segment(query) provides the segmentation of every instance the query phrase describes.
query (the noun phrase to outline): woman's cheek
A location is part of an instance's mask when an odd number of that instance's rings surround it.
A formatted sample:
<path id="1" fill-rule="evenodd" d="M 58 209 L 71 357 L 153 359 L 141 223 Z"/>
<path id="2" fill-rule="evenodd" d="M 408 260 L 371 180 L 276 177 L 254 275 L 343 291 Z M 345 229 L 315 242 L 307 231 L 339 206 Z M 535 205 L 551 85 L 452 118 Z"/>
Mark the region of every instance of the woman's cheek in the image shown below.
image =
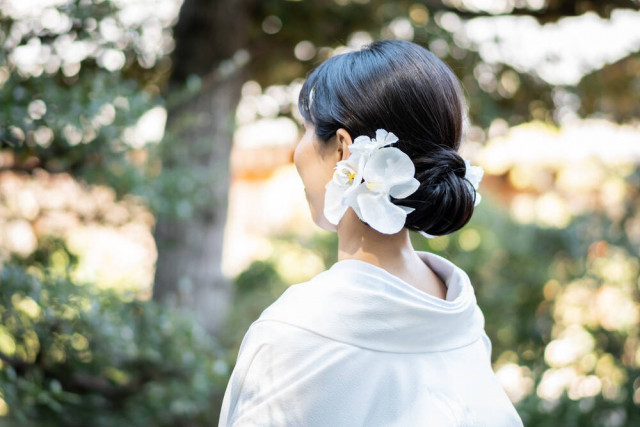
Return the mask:
<path id="1" fill-rule="evenodd" d="M 299 175 L 301 175 L 300 172 L 299 162 L 300 152 L 299 154 L 300 148 L 300 144 L 299 142 L 296 146 L 296 147 L 293 154 L 293 162 Z"/>

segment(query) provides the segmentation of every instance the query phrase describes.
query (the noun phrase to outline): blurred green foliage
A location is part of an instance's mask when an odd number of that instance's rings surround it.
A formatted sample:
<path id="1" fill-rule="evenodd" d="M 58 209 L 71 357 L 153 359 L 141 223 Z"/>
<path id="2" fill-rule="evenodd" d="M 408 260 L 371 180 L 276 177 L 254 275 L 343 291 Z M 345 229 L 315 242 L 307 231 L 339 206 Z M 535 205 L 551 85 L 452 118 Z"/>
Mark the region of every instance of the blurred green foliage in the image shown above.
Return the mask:
<path id="1" fill-rule="evenodd" d="M 26 258 L 15 257 L 0 263 L 0 402 L 6 402 L 7 417 L 0 417 L 0 425 L 139 426 L 147 425 L 170 426 L 212 425 L 216 422 L 224 390 L 242 338 L 252 321 L 290 285 L 279 272 L 277 256 L 254 263 L 236 278 L 234 307 L 216 340 L 202 331 L 191 314 L 70 280 L 67 274 L 77 260 L 61 240 L 45 237 L 38 240 L 38 249 Z M 170 158 L 180 165 L 199 145 L 182 143 L 176 136 L 199 117 L 187 117 L 174 125 L 161 143 L 140 150 L 124 135 L 147 110 L 160 104 L 174 110 L 202 92 L 202 78 L 190 75 L 183 89 L 175 88 L 163 99 L 158 95 L 168 78 L 170 65 L 166 52 L 148 53 L 140 44 L 145 29 L 116 22 L 122 37 L 109 40 L 101 35 L 103 21 L 113 23 L 118 11 L 115 3 L 76 0 L 52 7 L 72 19 L 70 28 L 57 32 L 27 21 L 17 22 L 0 13 L 0 42 L 11 49 L 0 49 L 0 77 L 7 76 L 0 86 L 0 149 L 11 152 L 14 172 L 31 172 L 38 167 L 51 172 L 70 172 L 75 178 L 111 186 L 119 196 L 132 193 L 142 196 L 154 213 L 167 213 L 186 218 L 200 206 L 211 206 L 208 165 L 189 165 L 160 172 L 159 158 Z M 596 261 L 619 263 L 637 261 L 639 249 L 625 230 L 638 217 L 640 177 L 637 171 L 629 180 L 624 217 L 616 223 L 597 211 L 577 218 L 564 230 L 515 223 L 487 194 L 468 226 L 456 233 L 430 240 L 412 233 L 415 249 L 438 253 L 464 269 L 472 279 L 493 345 L 492 360 L 497 366 L 507 361 L 528 369 L 533 388 L 515 405 L 527 426 L 570 426 L 639 425 L 638 327 L 613 327 L 595 322 L 578 325 L 594 338 L 594 348 L 575 364 L 582 374 L 600 377 L 603 392 L 585 398 L 570 397 L 565 390 L 556 401 L 542 399 L 536 391 L 551 368 L 544 353 L 563 327 L 555 313 L 562 307 L 559 297 L 568 285 L 587 279 L 593 285 L 590 296 L 605 288 L 611 279 L 594 267 Z M 274 0 L 252 3 L 248 74 L 263 85 L 291 82 L 326 57 L 323 48 L 346 42 L 346 35 L 362 30 L 377 38 L 391 21 L 417 10 L 426 17 L 423 23 L 412 21 L 416 41 L 425 45 L 435 42 L 446 45 L 445 60 L 463 82 L 469 98 L 472 123 L 486 129 L 498 116 L 512 125 L 533 119 L 554 120 L 553 88 L 534 75 L 522 73 L 505 64 L 484 64 L 475 46 L 462 48 L 435 18 L 443 9 L 471 19 L 475 14 L 435 2 L 373 0 L 369 2 L 296 2 Z M 606 114 L 621 122 L 637 116 L 637 76 L 640 63 L 636 54 L 589 74 L 577 87 L 562 88 L 580 96 L 580 116 Z M 92 53 L 72 64 L 59 64 L 31 75 L 16 69 L 6 60 L 14 48 L 36 41 L 49 48 L 68 39 L 95 44 Z M 337 235 L 320 232 L 310 240 L 290 235 L 275 237 L 316 253 L 328 269 L 336 260 Z M 614 8 L 606 2 L 553 1 L 536 15 L 545 23 L 594 8 L 601 14 Z M 516 92 L 508 95 L 481 86 L 473 71 L 483 68 L 498 82 L 507 76 L 518 83 Z M 318 56 L 311 62 L 298 61 L 292 54 L 295 44 L 306 39 L 318 46 Z M 99 56 L 114 49 L 125 56 L 121 69 L 106 69 Z M 592 260 L 592 245 L 604 241 L 621 256 L 616 260 L 604 252 Z M 636 276 L 628 297 L 636 307 L 640 298 Z M 262 32 L 268 18 L 282 28 L 272 35 Z M 51 265 L 54 258 L 67 260 L 67 266 Z"/>
<path id="2" fill-rule="evenodd" d="M 10 419 L 20 425 L 77 426 L 155 425 L 159 426 L 204 425 L 216 418 L 229 371 L 222 349 L 194 320 L 191 314 L 165 308 L 152 301 L 142 301 L 119 294 L 112 290 L 97 290 L 89 284 L 77 285 L 60 276 L 6 264 L 0 273 L 0 355 L 2 360 L 0 374 L 0 394 L 8 406 Z"/>
<path id="3" fill-rule="evenodd" d="M 142 178 L 139 168 L 127 160 L 126 153 L 132 148 L 122 141 L 122 134 L 126 128 L 135 124 L 142 114 L 154 104 L 149 95 L 139 89 L 135 81 L 122 79 L 117 73 L 110 73 L 103 70 L 94 71 L 82 70 L 74 79 L 60 78 L 54 85 L 48 76 L 24 79 L 12 74 L 0 93 L 0 120 L 13 124 L 7 127 L 0 127 L 0 147 L 9 145 L 16 156 L 15 162 L 27 169 L 37 166 L 52 172 L 69 172 L 90 182 L 106 184 L 115 189 L 120 196 L 139 186 Z"/>

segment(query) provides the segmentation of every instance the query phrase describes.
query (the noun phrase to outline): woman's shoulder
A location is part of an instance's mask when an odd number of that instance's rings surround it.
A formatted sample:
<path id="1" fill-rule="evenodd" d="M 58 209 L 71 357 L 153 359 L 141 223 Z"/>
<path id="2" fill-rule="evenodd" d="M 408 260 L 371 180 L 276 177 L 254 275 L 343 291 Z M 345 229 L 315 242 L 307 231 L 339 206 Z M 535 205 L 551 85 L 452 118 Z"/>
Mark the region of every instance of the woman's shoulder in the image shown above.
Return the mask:
<path id="1" fill-rule="evenodd" d="M 334 362 L 343 358 L 336 355 L 341 354 L 353 354 L 354 347 L 342 342 L 337 341 L 297 324 L 274 318 L 259 318 L 251 324 L 244 336 L 239 350 L 237 362 L 241 370 L 249 371 L 249 365 L 254 374 L 258 376 L 265 371 L 285 373 L 294 365 L 312 365 L 334 354 Z"/>
<path id="2" fill-rule="evenodd" d="M 303 340 L 313 338 L 307 330 L 296 325 L 280 319 L 259 317 L 249 327 L 243 339 L 240 349 L 241 352 L 247 347 L 251 347 L 256 351 L 261 349 L 263 350 L 274 346 L 281 347 L 295 345 L 295 343 L 299 343 Z"/>
<path id="3" fill-rule="evenodd" d="M 329 269 L 318 274 L 307 281 L 297 283 L 291 285 L 271 304 L 267 308 L 263 310 L 257 321 L 274 320 L 278 320 L 285 323 L 295 323 L 295 320 L 310 316 L 316 314 L 320 314 L 318 311 L 326 304 L 330 303 L 335 293 L 337 283 L 340 279 Z"/>

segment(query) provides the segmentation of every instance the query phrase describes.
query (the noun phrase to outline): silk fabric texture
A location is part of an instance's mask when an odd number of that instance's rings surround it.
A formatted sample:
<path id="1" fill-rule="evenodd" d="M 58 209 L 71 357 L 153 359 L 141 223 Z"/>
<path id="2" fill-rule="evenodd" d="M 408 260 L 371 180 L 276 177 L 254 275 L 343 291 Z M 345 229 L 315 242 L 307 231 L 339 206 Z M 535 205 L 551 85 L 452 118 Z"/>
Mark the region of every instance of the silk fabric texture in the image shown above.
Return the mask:
<path id="1" fill-rule="evenodd" d="M 492 345 L 484 329 L 484 318 L 468 276 L 463 270 L 439 255 L 418 251 L 418 255 L 447 285 L 445 301 L 412 286 L 378 266 L 359 260 L 341 260 L 309 281 L 291 286 L 251 324 L 242 341 L 236 363 L 224 395 L 219 426 L 510 426 L 523 426 L 522 421 L 493 372 L 490 359 Z"/>

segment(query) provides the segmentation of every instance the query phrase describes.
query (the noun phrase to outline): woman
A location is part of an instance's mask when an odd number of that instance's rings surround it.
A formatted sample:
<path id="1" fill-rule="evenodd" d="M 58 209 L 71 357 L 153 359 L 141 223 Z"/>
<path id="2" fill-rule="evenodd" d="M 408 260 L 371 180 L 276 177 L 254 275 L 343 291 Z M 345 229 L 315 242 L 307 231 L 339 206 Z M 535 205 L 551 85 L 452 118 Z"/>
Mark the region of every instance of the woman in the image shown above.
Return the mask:
<path id="1" fill-rule="evenodd" d="M 465 111 L 460 86 L 452 71 L 432 53 L 411 42 L 382 40 L 354 52 L 332 57 L 310 73 L 301 90 L 298 107 L 305 120 L 305 133 L 295 150 L 294 162 L 303 182 L 314 222 L 324 229 L 338 232 L 338 263 L 309 281 L 291 286 L 251 325 L 242 342 L 236 364 L 224 397 L 219 425 L 318 426 L 521 426 L 522 422 L 491 369 L 491 343 L 484 330 L 484 319 L 467 274 L 448 260 L 428 252 L 415 252 L 408 237 L 411 229 L 430 237 L 454 232 L 467 224 L 480 197 L 476 191 L 483 169 L 472 166 L 458 154 Z"/>

